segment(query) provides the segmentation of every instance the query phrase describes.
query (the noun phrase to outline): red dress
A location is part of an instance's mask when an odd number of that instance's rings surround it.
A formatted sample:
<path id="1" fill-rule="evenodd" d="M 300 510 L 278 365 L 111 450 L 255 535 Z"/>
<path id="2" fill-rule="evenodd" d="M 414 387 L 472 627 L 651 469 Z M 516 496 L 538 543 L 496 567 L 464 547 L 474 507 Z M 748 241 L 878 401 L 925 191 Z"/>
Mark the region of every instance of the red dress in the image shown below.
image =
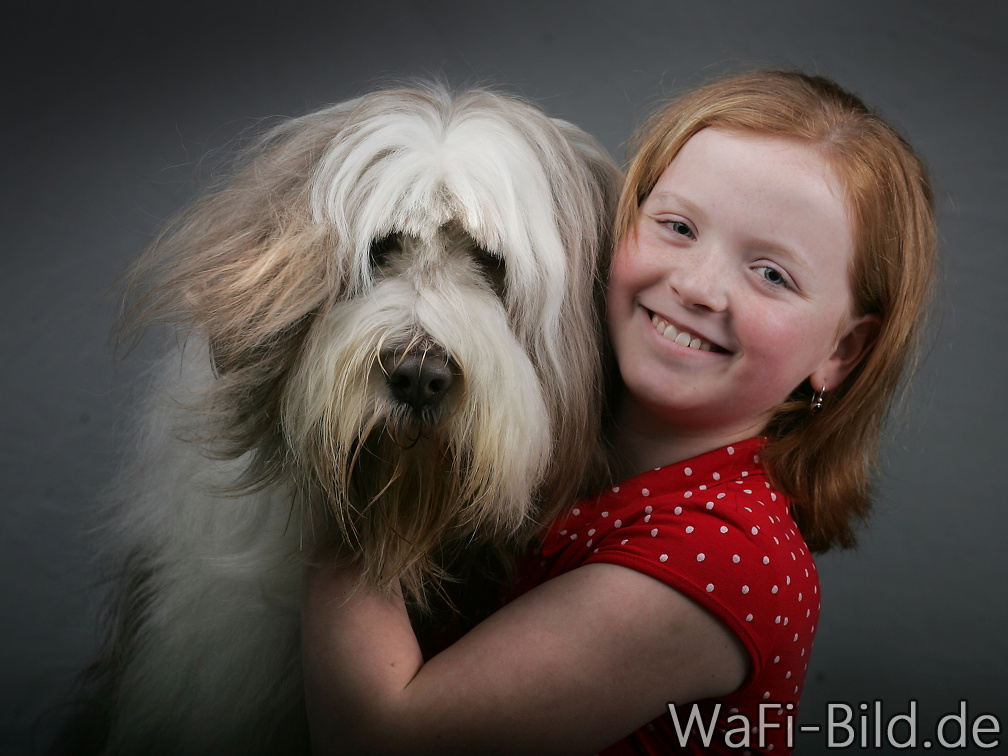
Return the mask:
<path id="1" fill-rule="evenodd" d="M 758 458 L 764 440 L 753 439 L 638 475 L 577 504 L 550 528 L 537 552 L 525 558 L 521 566 L 518 593 L 587 563 L 619 564 L 656 578 L 700 604 L 730 628 L 748 652 L 751 670 L 741 688 L 725 697 L 674 707 L 675 717 L 669 712 L 602 752 L 608 756 L 619 754 L 719 753 L 732 754 L 757 753 L 788 754 L 797 731 L 797 707 L 806 673 L 820 607 L 819 584 L 813 559 L 790 514 L 788 498 L 772 489 Z"/>

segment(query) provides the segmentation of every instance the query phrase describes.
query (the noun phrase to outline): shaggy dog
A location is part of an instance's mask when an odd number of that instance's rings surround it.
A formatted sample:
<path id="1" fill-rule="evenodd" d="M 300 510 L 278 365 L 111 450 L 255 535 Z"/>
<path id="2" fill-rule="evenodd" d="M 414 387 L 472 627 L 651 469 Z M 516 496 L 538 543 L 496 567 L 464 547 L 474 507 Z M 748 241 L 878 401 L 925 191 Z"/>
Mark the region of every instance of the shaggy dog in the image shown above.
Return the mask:
<path id="1" fill-rule="evenodd" d="M 382 91 L 278 124 L 241 155 L 232 173 L 163 232 L 133 272 L 124 317 L 130 328 L 171 321 L 177 327 L 176 346 L 160 366 L 131 460 L 122 475 L 108 539 L 116 569 L 109 640 L 89 675 L 94 691 L 61 742 L 61 750 L 129 754 L 281 754 L 307 751 L 299 652 L 299 581 L 304 564 L 335 544 L 358 560 L 366 584 L 388 590 L 398 581 L 415 608 L 441 602 L 485 565 L 504 565 L 544 520 L 597 481 L 603 340 L 599 306 L 619 170 L 586 134 L 516 98 L 476 89 L 453 97 L 441 86 L 410 86 Z"/>

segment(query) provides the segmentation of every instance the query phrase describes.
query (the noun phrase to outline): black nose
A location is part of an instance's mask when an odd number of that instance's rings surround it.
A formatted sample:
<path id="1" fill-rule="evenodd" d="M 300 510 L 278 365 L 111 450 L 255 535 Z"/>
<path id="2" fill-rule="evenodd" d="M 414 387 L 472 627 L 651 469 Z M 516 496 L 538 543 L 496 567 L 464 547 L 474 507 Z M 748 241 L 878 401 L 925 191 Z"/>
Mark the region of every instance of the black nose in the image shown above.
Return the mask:
<path id="1" fill-rule="evenodd" d="M 386 380 L 394 398 L 416 410 L 434 406 L 441 402 L 454 380 L 451 361 L 444 353 L 428 349 L 423 351 L 400 353 L 381 361 L 386 368 Z"/>

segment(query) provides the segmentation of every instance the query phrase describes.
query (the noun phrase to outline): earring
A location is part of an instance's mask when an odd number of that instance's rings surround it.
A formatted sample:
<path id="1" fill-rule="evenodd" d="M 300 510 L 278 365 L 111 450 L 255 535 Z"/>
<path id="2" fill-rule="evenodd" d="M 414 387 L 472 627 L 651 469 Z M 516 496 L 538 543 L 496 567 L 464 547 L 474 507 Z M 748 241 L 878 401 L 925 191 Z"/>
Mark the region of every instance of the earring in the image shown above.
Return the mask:
<path id="1" fill-rule="evenodd" d="M 811 414 L 815 414 L 822 408 L 825 391 L 825 386 L 824 384 L 822 390 L 817 392 L 813 390 L 813 394 L 810 406 Z"/>

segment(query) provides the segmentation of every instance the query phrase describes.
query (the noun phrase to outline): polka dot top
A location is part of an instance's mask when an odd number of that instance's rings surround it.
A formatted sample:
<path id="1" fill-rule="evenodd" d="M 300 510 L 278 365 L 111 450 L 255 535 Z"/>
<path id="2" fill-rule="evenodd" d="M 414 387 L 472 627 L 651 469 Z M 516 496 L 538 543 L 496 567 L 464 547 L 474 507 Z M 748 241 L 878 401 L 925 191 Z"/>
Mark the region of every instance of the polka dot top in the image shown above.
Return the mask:
<path id="1" fill-rule="evenodd" d="M 682 749 L 671 714 L 666 714 L 602 753 L 608 754 L 635 753 L 789 753 L 787 730 L 797 722 L 797 706 L 803 686 L 820 607 L 819 584 L 813 559 L 791 516 L 787 498 L 772 489 L 759 460 L 763 439 L 751 439 L 672 465 L 645 472 L 578 503 L 553 524 L 538 550 L 523 560 L 519 584 L 524 589 L 583 565 L 599 562 L 627 566 L 662 581 L 706 608 L 734 632 L 749 654 L 752 670 L 741 688 L 729 696 L 702 702 L 699 709 L 706 724 L 717 709 L 718 723 L 708 747 L 697 739 Z M 755 727 L 762 709 L 763 721 L 779 722 L 780 728 L 763 728 L 764 741 L 761 748 L 758 733 L 750 732 L 748 745 L 742 743 L 745 718 Z M 684 726 L 692 707 L 680 707 L 680 726 Z"/>

